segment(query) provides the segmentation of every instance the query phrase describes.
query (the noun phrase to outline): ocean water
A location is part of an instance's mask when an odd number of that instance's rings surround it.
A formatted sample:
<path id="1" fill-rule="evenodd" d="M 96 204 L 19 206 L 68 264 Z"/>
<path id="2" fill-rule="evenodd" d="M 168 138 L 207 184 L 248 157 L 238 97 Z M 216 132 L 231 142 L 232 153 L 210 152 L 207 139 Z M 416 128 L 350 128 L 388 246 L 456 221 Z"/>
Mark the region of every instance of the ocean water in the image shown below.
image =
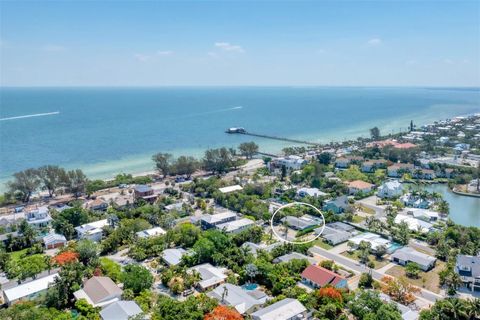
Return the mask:
<path id="1" fill-rule="evenodd" d="M 324 142 L 368 135 L 371 127 L 378 126 L 383 133 L 405 130 L 412 119 L 417 125 L 458 115 L 480 112 L 480 91 L 475 89 L 401 88 L 339 88 L 317 87 L 231 87 L 206 88 L 166 87 L 162 88 L 0 88 L 0 182 L 2 186 L 16 171 L 48 164 L 55 164 L 69 168 L 82 168 L 90 178 L 109 178 L 120 172 L 132 173 L 153 170 L 151 155 L 157 152 L 166 152 L 201 156 L 205 149 L 222 146 L 233 147 L 245 141 L 253 140 L 259 144 L 261 151 L 278 152 L 290 143 L 238 135 L 224 134 L 225 129 L 232 126 L 242 126 L 253 132 Z"/>

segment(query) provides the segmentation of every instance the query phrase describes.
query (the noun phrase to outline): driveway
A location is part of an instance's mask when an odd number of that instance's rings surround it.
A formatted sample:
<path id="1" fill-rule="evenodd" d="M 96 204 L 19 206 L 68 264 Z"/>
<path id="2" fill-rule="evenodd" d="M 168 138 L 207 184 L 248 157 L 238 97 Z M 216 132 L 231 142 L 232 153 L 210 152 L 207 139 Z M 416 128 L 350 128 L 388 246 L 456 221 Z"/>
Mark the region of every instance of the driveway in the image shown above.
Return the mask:
<path id="1" fill-rule="evenodd" d="M 386 206 L 380 206 L 376 204 L 378 199 L 378 197 L 374 195 L 369 197 L 356 201 L 357 204 L 360 204 L 365 207 L 374 210 L 375 212 L 376 217 L 381 217 L 385 215 L 385 210 Z"/>
<path id="2" fill-rule="evenodd" d="M 313 254 L 319 255 L 331 260 L 338 264 L 343 266 L 353 271 L 358 274 L 361 273 L 371 273 L 373 278 L 378 281 L 382 281 L 381 280 L 385 275 L 382 269 L 378 270 L 374 270 L 367 267 L 361 264 L 357 261 L 350 259 L 339 254 L 334 253 L 321 248 L 317 246 L 312 247 L 308 250 Z M 430 303 L 434 303 L 438 299 L 443 299 L 444 297 L 440 295 L 424 289 L 419 287 L 420 293 L 416 295 L 418 299 L 421 298 L 426 300 Z M 382 272 L 378 271 L 382 270 Z"/>

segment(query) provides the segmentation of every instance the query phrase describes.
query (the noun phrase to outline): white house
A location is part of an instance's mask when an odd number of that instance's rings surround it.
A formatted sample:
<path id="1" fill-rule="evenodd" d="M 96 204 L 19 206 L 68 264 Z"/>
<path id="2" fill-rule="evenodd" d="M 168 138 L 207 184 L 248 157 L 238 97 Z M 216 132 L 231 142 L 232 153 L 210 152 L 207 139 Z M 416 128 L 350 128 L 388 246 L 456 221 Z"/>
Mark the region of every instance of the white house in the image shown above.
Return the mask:
<path id="1" fill-rule="evenodd" d="M 105 219 L 104 220 L 100 220 L 98 221 L 92 222 L 76 227 L 75 228 L 76 231 L 79 239 L 89 239 L 89 240 L 97 242 L 101 240 L 103 235 L 103 230 L 102 228 L 108 225 L 108 221 L 109 220 Z"/>
<path id="2" fill-rule="evenodd" d="M 208 296 L 217 300 L 222 304 L 230 306 L 236 309 L 240 314 L 244 314 L 252 312 L 257 306 L 264 304 L 267 300 L 267 296 L 264 292 L 257 289 L 255 290 L 246 290 L 239 286 L 234 285 L 229 283 L 226 283 L 219 286 L 207 294 Z"/>
<path id="3" fill-rule="evenodd" d="M 393 198 L 400 197 L 403 193 L 403 188 L 401 183 L 397 180 L 391 180 L 393 181 L 388 181 L 381 185 L 378 189 L 377 196 L 381 198 Z"/>
<path id="4" fill-rule="evenodd" d="M 418 231 L 423 233 L 427 233 L 428 232 L 433 228 L 432 224 L 422 220 L 409 216 L 402 214 L 397 214 L 397 215 L 394 220 L 395 224 L 399 224 L 403 222 L 407 224 L 409 230 L 414 231 Z"/>
<path id="5" fill-rule="evenodd" d="M 166 231 L 160 227 L 155 227 L 153 228 L 137 232 L 136 234 L 138 238 L 146 238 L 153 237 L 161 235 L 166 234 Z"/>
<path id="6" fill-rule="evenodd" d="M 285 298 L 267 307 L 261 309 L 251 314 L 252 320 L 288 320 L 303 319 L 307 319 L 307 309 L 296 299 L 289 298 Z"/>
<path id="7" fill-rule="evenodd" d="M 43 206 L 38 208 L 31 210 L 27 212 L 25 217 L 27 221 L 28 224 L 34 227 L 40 228 L 43 227 L 47 227 L 52 219 L 50 215 L 49 216 L 49 211 L 47 206 Z"/>
<path id="8" fill-rule="evenodd" d="M 218 268 L 208 263 L 199 265 L 189 268 L 187 272 L 197 272 L 200 276 L 201 279 L 198 284 L 198 288 L 203 291 L 216 286 L 223 283 L 227 277 L 226 273 L 228 269 L 222 268 Z"/>
<path id="9" fill-rule="evenodd" d="M 220 192 L 225 194 L 237 191 L 243 190 L 243 187 L 239 185 L 231 185 L 233 186 L 222 187 L 224 188 L 219 188 L 219 190 Z"/>
<path id="10" fill-rule="evenodd" d="M 7 305 L 11 305 L 13 303 L 24 300 L 28 300 L 32 299 L 36 297 L 43 292 L 47 290 L 49 285 L 54 282 L 57 277 L 59 277 L 58 273 L 55 273 L 42 278 L 38 279 L 15 286 L 15 287 L 3 290 L 4 300 Z"/>
<path id="11" fill-rule="evenodd" d="M 234 211 L 225 210 L 225 211 L 211 215 L 210 214 L 206 214 L 202 216 L 200 221 L 203 229 L 207 229 L 215 227 L 217 225 L 223 224 L 237 219 L 237 215 Z"/>
<path id="12" fill-rule="evenodd" d="M 240 219 L 216 225 L 217 229 L 225 231 L 227 233 L 238 233 L 251 227 L 255 225 L 255 223 L 253 220 L 246 218 L 242 218 Z"/>
<path id="13" fill-rule="evenodd" d="M 268 165 L 270 170 L 273 171 L 277 169 L 282 169 L 280 168 L 284 167 L 289 171 L 293 171 L 302 169 L 308 162 L 308 161 L 304 159 L 299 156 L 294 155 L 290 155 L 288 156 L 276 158 L 271 160 Z"/>
<path id="14" fill-rule="evenodd" d="M 440 215 L 438 212 L 426 209 L 416 208 L 407 208 L 403 211 L 408 215 L 410 215 L 417 219 L 423 220 L 429 222 L 433 222 L 437 221 L 440 217 Z"/>
<path id="15" fill-rule="evenodd" d="M 59 234 L 53 233 L 51 233 L 43 237 L 43 239 L 42 239 L 46 249 L 52 249 L 62 247 L 67 243 L 65 236 Z"/>
<path id="16" fill-rule="evenodd" d="M 297 190 L 297 195 L 301 197 L 309 196 L 312 197 L 322 197 L 327 195 L 327 193 L 321 191 L 317 188 L 309 188 L 305 187 Z"/>

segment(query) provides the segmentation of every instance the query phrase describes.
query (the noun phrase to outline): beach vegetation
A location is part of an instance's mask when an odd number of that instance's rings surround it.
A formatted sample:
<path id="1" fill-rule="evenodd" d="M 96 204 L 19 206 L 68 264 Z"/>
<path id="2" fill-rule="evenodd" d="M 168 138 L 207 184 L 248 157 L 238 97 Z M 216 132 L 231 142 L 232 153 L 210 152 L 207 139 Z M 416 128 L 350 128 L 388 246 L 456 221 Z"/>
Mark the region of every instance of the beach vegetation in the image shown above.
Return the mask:
<path id="1" fill-rule="evenodd" d="M 259 147 L 256 143 L 252 141 L 253 142 L 247 142 L 240 144 L 238 148 L 243 156 L 244 156 L 248 159 L 251 159 L 258 151 Z"/>

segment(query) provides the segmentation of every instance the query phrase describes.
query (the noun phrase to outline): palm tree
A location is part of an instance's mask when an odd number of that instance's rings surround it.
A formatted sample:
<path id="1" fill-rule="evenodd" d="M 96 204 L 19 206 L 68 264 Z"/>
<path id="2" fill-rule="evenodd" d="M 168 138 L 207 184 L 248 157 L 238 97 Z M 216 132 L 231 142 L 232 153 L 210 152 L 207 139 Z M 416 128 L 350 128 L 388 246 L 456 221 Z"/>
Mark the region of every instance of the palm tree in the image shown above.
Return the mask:
<path id="1" fill-rule="evenodd" d="M 228 289 L 226 285 L 224 285 L 223 288 L 223 290 L 221 298 L 222 304 L 224 303 L 224 300 L 227 295 L 228 297 Z"/>

